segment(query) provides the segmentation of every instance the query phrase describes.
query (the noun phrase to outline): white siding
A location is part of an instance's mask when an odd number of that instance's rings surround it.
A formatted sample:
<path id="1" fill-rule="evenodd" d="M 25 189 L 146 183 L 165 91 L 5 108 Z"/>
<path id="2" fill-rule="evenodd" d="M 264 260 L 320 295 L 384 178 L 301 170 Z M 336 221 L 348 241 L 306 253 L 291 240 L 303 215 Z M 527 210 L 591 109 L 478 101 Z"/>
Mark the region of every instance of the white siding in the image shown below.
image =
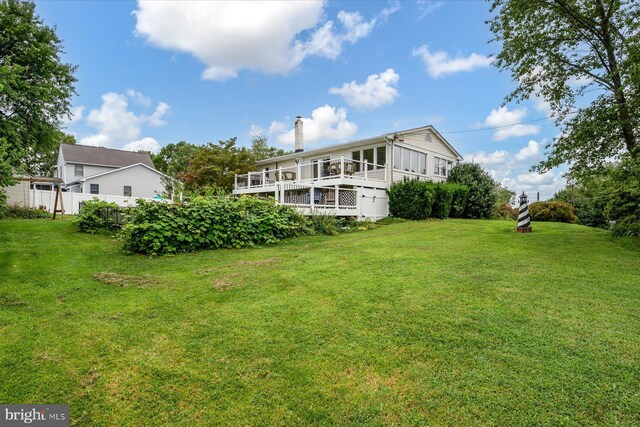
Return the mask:
<path id="1" fill-rule="evenodd" d="M 69 163 L 64 166 L 65 168 L 64 172 L 66 175 L 63 179 L 65 183 L 77 181 L 81 179 L 113 170 L 118 169 L 115 167 L 97 166 L 83 165 L 83 176 L 75 176 L 75 164 Z"/>
<path id="2" fill-rule="evenodd" d="M 26 181 L 20 181 L 15 185 L 3 188 L 7 194 L 7 204 L 10 205 L 30 206 L 30 183 Z"/>
<path id="3" fill-rule="evenodd" d="M 132 190 L 131 198 L 142 197 L 150 198 L 163 193 L 164 189 L 161 180 L 161 175 L 157 172 L 151 170 L 141 165 L 138 165 L 97 177 L 85 179 L 83 193 L 90 193 L 90 184 L 99 184 L 99 194 L 105 194 L 119 196 L 124 196 L 124 186 L 131 186 Z"/>

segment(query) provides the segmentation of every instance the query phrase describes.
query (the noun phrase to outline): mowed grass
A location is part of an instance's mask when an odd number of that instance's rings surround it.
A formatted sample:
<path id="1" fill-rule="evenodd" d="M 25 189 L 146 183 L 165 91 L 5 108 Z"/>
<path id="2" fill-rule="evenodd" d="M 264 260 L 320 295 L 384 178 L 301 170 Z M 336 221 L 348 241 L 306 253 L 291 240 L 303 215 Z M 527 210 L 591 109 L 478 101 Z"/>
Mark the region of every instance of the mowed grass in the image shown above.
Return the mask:
<path id="1" fill-rule="evenodd" d="M 532 234 L 515 234 L 514 222 L 454 220 L 400 223 L 350 235 L 303 237 L 272 246 L 241 250 L 223 250 L 156 258 L 123 255 L 114 238 L 77 233 L 70 221 L 16 220 L 0 222 L 0 403 L 69 403 L 73 425 L 94 425 L 639 425 L 640 419 L 640 252 L 634 243 L 611 238 L 605 231 L 574 225 L 536 223 Z"/>

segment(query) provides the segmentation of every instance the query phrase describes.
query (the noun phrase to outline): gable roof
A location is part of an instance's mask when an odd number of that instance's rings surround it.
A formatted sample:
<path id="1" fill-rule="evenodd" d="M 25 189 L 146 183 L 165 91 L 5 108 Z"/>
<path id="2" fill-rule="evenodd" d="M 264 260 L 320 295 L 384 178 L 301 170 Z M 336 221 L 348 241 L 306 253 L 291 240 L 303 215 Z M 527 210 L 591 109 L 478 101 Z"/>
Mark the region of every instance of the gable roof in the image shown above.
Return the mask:
<path id="1" fill-rule="evenodd" d="M 116 167 L 118 168 L 135 164 L 141 163 L 151 168 L 156 169 L 148 153 L 141 153 L 107 148 L 82 145 L 64 144 L 60 144 L 60 150 L 62 151 L 65 162 L 70 163 L 105 166 Z"/>
<path id="2" fill-rule="evenodd" d="M 281 156 L 258 161 L 257 164 L 262 164 L 292 159 L 297 157 L 322 154 L 344 149 L 381 141 L 390 141 L 396 135 L 400 136 L 406 134 L 416 133 L 427 130 L 432 131 L 439 141 L 456 157 L 460 160 L 464 159 L 459 152 L 431 125 L 394 132 L 354 141 L 332 145 L 302 152 L 295 152 Z"/>
<path id="3" fill-rule="evenodd" d="M 83 182 L 89 180 L 106 175 L 117 173 L 131 168 L 140 166 L 150 170 L 150 171 L 154 172 L 171 180 L 174 179 L 157 170 L 143 163 L 135 163 L 137 164 L 132 164 L 121 168 L 115 169 L 89 176 L 81 178 L 78 182 Z"/>

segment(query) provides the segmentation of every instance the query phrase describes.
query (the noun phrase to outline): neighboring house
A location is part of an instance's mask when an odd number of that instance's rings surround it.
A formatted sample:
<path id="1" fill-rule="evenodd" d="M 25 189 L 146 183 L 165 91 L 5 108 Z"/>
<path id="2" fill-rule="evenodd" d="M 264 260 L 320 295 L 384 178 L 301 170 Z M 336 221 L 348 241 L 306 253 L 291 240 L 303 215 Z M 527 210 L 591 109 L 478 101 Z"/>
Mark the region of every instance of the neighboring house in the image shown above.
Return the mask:
<path id="1" fill-rule="evenodd" d="M 342 216 L 377 219 L 388 215 L 387 190 L 392 184 L 405 178 L 435 181 L 444 181 L 455 163 L 461 161 L 462 157 L 433 126 L 425 126 L 304 152 L 303 141 L 302 120 L 298 118 L 295 125 L 295 153 L 258 162 L 259 171 L 236 176 L 234 194 L 251 194 L 273 196 L 278 203 L 295 207 L 304 214 L 327 213 Z"/>
<path id="2" fill-rule="evenodd" d="M 60 144 L 57 167 L 54 176 L 63 179 L 64 189 L 69 192 L 97 194 L 120 196 L 150 198 L 163 193 L 164 187 L 162 180 L 163 174 L 156 170 L 149 154 L 98 147 L 80 145 Z"/>

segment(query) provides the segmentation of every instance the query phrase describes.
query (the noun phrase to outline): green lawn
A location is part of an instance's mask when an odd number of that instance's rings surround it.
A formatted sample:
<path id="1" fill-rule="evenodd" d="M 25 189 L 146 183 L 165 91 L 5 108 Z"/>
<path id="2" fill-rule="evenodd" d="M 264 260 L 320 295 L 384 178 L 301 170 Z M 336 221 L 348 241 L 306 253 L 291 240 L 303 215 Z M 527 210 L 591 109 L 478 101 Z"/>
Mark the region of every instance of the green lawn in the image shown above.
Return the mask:
<path id="1" fill-rule="evenodd" d="M 640 425 L 640 250 L 632 242 L 612 239 L 607 232 L 575 225 L 534 223 L 534 234 L 516 234 L 514 222 L 455 220 L 399 223 L 360 233 L 330 237 L 304 237 L 273 246 L 242 250 L 222 250 L 159 258 L 122 255 L 116 239 L 77 233 L 70 221 L 14 220 L 0 222 L 0 403 L 70 403 L 73 424 L 88 425 L 230 424 L 235 425 L 534 425 Z"/>

